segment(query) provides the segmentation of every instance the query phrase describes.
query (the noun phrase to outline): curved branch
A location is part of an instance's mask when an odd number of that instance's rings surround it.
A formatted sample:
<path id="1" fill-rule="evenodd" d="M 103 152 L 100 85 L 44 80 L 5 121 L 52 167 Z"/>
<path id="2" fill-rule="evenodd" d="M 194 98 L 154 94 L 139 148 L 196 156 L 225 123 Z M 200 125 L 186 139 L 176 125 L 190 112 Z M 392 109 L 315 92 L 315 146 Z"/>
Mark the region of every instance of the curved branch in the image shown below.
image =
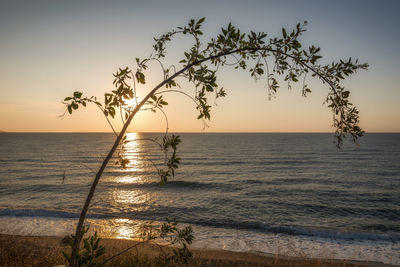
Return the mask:
<path id="1" fill-rule="evenodd" d="M 109 117 L 104 114 L 104 109 L 100 106 L 96 104 L 96 105 L 102 112 L 102 113 L 105 117 L 108 123 L 112 130 L 116 137 L 117 135 L 118 137 L 118 135 L 113 126 L 108 118 Z"/>
<path id="2" fill-rule="evenodd" d="M 165 93 L 172 92 L 180 93 L 186 96 L 193 101 L 196 105 L 198 104 L 194 98 L 188 94 L 182 91 L 171 89 L 172 90 L 167 90 L 158 92 L 153 95 L 156 95 Z"/>
<path id="3" fill-rule="evenodd" d="M 151 61 L 149 60 L 154 60 L 158 62 L 160 65 L 163 71 L 164 80 L 166 77 L 166 71 L 163 64 L 162 63 L 158 58 L 152 57 L 148 60 Z"/>
<path id="4" fill-rule="evenodd" d="M 174 73 L 176 73 L 176 69 L 175 65 L 171 65 L 168 69 L 169 70 L 173 69 L 174 71 Z"/>
<path id="5" fill-rule="evenodd" d="M 125 121 L 123 117 L 122 110 L 123 109 L 122 106 L 122 104 L 119 109 L 120 109 L 120 114 L 121 120 L 124 125 Z"/>
<path id="6" fill-rule="evenodd" d="M 225 62 L 224 65 L 231 66 L 233 66 L 239 63 L 240 62 L 240 58 L 239 60 L 234 54 L 230 55 L 235 58 L 236 62 L 230 63 Z"/>
<path id="7" fill-rule="evenodd" d="M 245 47 L 241 48 L 223 52 L 192 62 L 185 66 L 180 70 L 161 82 L 156 86 L 145 96 L 141 102 L 136 105 L 131 114 L 130 114 L 121 131 L 118 136 L 114 130 L 114 132 L 117 136 L 113 146 L 107 155 L 99 169 L 93 182 L 81 212 L 78 224 L 77 225 L 73 247 L 71 255 L 70 263 L 72 266 L 76 266 L 76 258 L 79 247 L 79 243 L 81 239 L 81 230 L 91 201 L 94 195 L 95 190 L 106 167 L 126 132 L 132 120 L 135 115 L 147 101 L 152 96 L 161 88 L 175 78 L 189 69 L 194 66 L 210 60 L 229 55 L 246 51 L 267 51 L 275 53 L 281 53 L 295 60 L 299 59 L 281 51 L 266 47 Z M 301 61 L 298 62 L 313 72 L 330 85 L 333 92 L 337 94 L 336 90 L 332 83 L 316 70 Z"/>
<path id="8" fill-rule="evenodd" d="M 168 119 L 165 113 L 162 109 L 163 108 L 161 108 L 157 106 L 156 108 L 160 110 L 164 116 L 164 117 L 166 121 L 166 131 L 164 135 L 165 137 L 168 133 L 169 127 L 169 125 Z"/>
<path id="9" fill-rule="evenodd" d="M 129 247 L 110 257 L 105 260 L 101 263 L 101 265 L 105 265 L 106 263 L 123 254 L 134 248 L 135 248 L 140 245 L 145 243 L 148 242 L 147 240 L 145 241 L 141 241 L 132 246 Z"/>

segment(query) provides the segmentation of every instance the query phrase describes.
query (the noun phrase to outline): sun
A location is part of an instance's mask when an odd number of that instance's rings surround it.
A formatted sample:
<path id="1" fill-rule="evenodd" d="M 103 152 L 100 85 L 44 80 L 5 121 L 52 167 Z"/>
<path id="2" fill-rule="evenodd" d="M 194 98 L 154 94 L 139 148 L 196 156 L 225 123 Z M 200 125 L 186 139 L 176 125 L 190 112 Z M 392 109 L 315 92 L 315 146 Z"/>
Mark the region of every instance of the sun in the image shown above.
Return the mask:
<path id="1" fill-rule="evenodd" d="M 125 103 L 124 107 L 129 109 L 133 109 L 132 108 L 137 105 L 136 104 L 135 98 L 130 99 L 126 100 L 125 99 Z"/>

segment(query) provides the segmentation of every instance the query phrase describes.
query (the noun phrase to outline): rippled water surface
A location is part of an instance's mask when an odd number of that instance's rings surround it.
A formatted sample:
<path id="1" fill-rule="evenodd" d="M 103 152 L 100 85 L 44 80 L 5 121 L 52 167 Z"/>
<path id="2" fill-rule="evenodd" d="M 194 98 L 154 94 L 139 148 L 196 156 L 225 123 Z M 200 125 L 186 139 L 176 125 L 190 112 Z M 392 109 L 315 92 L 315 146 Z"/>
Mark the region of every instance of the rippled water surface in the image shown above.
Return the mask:
<path id="1" fill-rule="evenodd" d="M 390 242 L 394 253 L 400 252 L 400 134 L 368 134 L 360 140 L 360 147 L 348 144 L 340 151 L 334 147 L 332 134 L 181 134 L 182 143 L 177 151 L 182 159 L 176 177 L 161 187 L 153 166 L 162 162 L 162 154 L 153 143 L 141 139 L 162 136 L 158 134 L 131 134 L 127 135 L 130 141 L 126 146 L 126 155 L 131 161 L 126 170 L 111 163 L 99 185 L 89 215 L 92 220 L 124 221 L 161 220 L 168 217 L 210 232 L 239 231 L 239 236 L 264 235 L 282 235 L 281 239 L 285 237 L 317 238 L 332 238 L 346 242 L 353 240 L 364 242 Z M 16 233 L 32 228 L 27 221 L 53 220 L 72 221 L 77 217 L 94 175 L 91 170 L 96 170 L 113 142 L 113 134 L 27 134 L 5 133 L 0 136 L 0 231 Z M 10 230 L 9 221 L 21 224 L 20 230 Z M 64 170 L 66 179 L 62 185 Z"/>

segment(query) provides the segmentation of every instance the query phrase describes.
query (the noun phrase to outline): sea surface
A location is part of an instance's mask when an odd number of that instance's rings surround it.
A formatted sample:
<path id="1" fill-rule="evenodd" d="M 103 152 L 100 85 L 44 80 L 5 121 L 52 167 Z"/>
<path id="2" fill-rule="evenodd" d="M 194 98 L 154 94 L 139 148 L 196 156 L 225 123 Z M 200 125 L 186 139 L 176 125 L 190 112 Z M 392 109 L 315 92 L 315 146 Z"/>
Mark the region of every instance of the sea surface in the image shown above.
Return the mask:
<path id="1" fill-rule="evenodd" d="M 174 177 L 161 187 L 154 165 L 160 166 L 164 158 L 156 144 L 145 139 L 157 137 L 162 138 L 163 134 L 151 134 L 129 133 L 123 154 L 130 160 L 126 170 L 115 164 L 115 159 L 111 161 L 99 184 L 88 215 L 88 223 L 104 237 L 121 238 L 134 238 L 140 224 L 149 221 L 159 222 L 174 217 L 180 224 L 193 226 L 195 238 L 194 246 L 204 248 L 220 248 L 235 251 L 247 251 L 298 256 L 379 261 L 392 264 L 400 264 L 400 133 L 369 133 L 359 140 L 359 146 L 347 142 L 341 151 L 334 146 L 332 134 L 241 133 L 237 134 L 216 133 L 180 134 L 182 141 L 177 150 L 182 162 Z M 66 235 L 72 233 L 94 174 L 113 143 L 114 134 L 102 133 L 0 133 L 0 233 L 27 235 Z"/>

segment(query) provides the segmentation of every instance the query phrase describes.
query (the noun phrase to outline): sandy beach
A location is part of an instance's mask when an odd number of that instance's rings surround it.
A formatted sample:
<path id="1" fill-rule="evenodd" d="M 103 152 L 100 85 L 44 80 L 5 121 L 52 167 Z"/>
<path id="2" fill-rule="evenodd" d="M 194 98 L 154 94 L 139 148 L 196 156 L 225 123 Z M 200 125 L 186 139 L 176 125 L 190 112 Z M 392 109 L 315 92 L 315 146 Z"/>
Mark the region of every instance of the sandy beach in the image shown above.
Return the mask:
<path id="1" fill-rule="evenodd" d="M 319 259 L 313 259 L 294 257 L 289 257 L 281 255 L 269 255 L 245 252 L 234 252 L 222 250 L 209 250 L 192 248 L 193 256 L 189 263 L 189 266 L 389 266 L 382 263 L 376 262 L 349 261 L 345 260 Z M 61 243 L 62 237 L 50 236 L 26 236 L 8 235 L 0 234 L 0 266 L 52 266 L 60 264 L 66 264 L 61 251 L 68 251 L 69 247 Z M 107 263 L 106 266 L 128 266 L 132 263 L 133 259 L 136 261 L 140 260 L 146 266 L 155 266 L 152 260 L 156 258 L 159 254 L 159 250 L 157 246 L 149 244 L 142 244 L 135 249 L 132 249 L 122 255 Z M 103 239 L 102 243 L 106 250 L 106 254 L 103 259 L 108 258 L 136 244 L 136 242 L 131 240 L 113 239 Z M 171 248 L 166 248 L 165 253 L 171 252 Z"/>

